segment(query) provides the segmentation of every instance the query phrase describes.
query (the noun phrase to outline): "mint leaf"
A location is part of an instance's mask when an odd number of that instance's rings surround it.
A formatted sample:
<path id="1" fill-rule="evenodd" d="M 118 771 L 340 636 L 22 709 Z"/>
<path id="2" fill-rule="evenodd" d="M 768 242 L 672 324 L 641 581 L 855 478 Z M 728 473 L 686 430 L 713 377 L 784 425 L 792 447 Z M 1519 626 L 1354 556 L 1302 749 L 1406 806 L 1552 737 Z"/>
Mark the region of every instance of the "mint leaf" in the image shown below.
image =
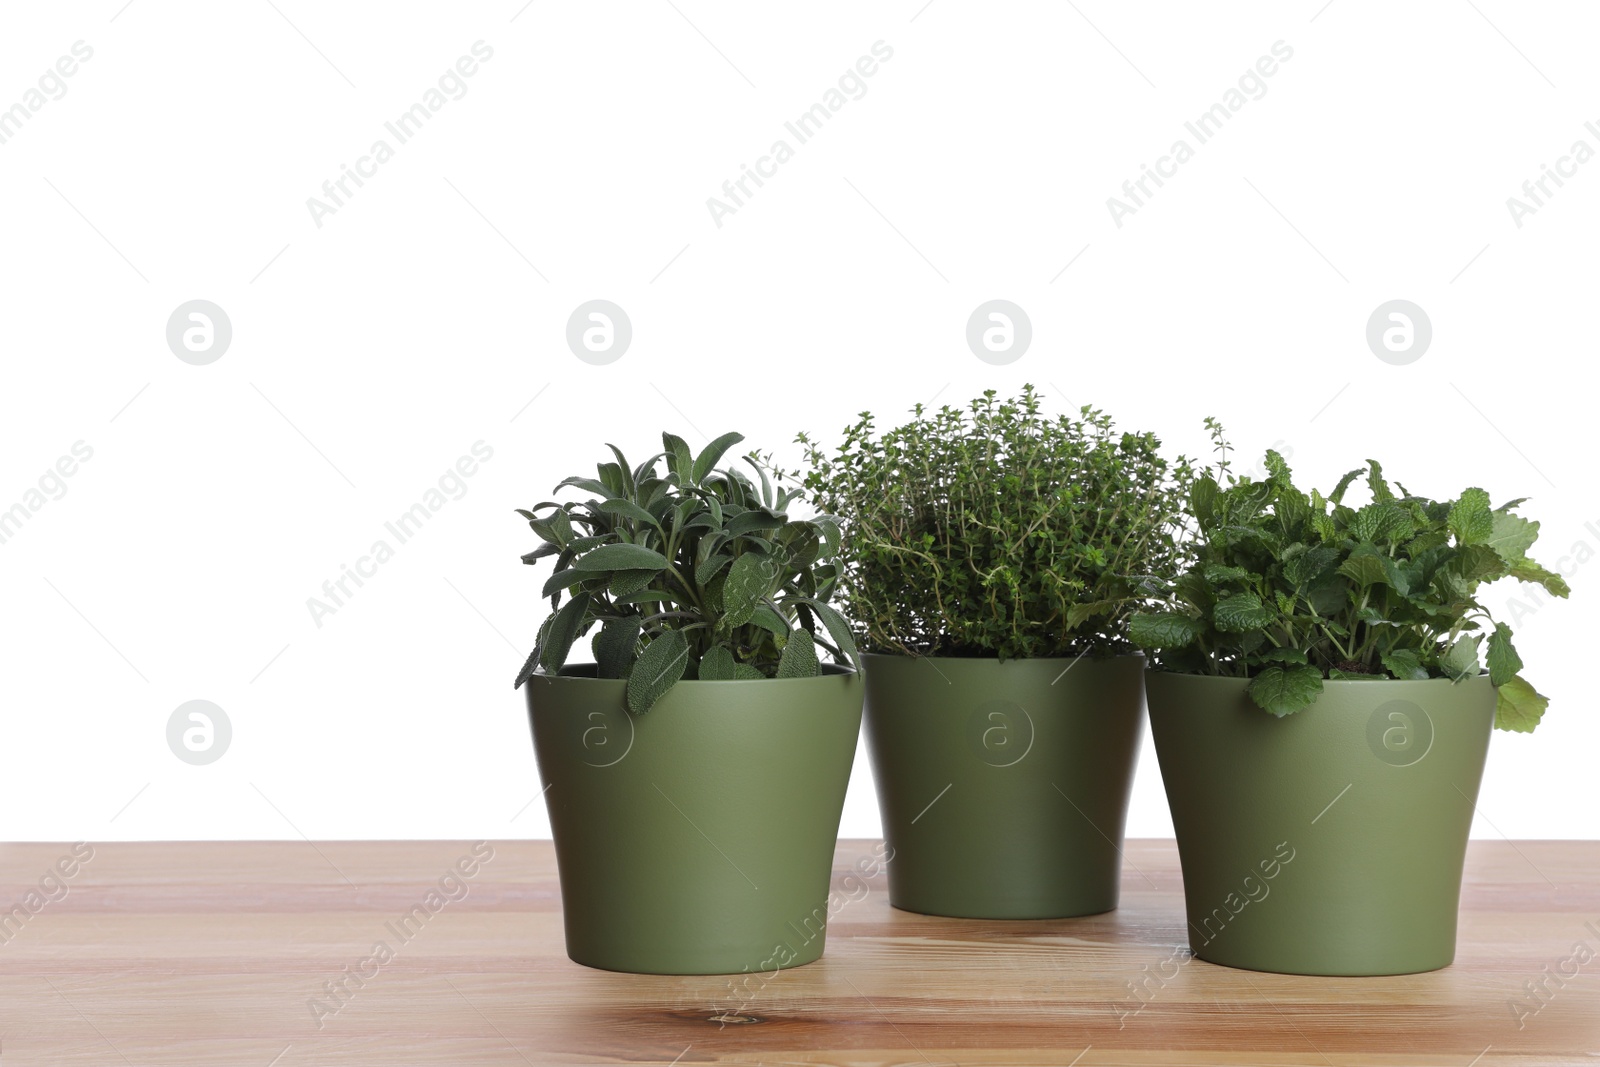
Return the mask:
<path id="1" fill-rule="evenodd" d="M 1375 541 L 1378 537 L 1382 522 L 1382 505 L 1374 503 L 1360 508 L 1351 519 L 1348 528 L 1349 536 L 1358 541 L 1368 543 Z"/>
<path id="2" fill-rule="evenodd" d="M 1339 539 L 1338 527 L 1334 519 L 1325 512 L 1318 503 L 1314 502 L 1310 517 L 1311 526 L 1319 538 L 1327 542 L 1333 542 Z"/>
<path id="3" fill-rule="evenodd" d="M 1398 595 L 1403 597 L 1409 595 L 1412 577 L 1410 573 L 1402 568 L 1398 562 L 1387 555 L 1379 556 L 1379 561 L 1384 570 L 1386 582 Z"/>
<path id="4" fill-rule="evenodd" d="M 1504 576 L 1507 572 L 1506 561 L 1488 544 L 1474 544 L 1461 547 L 1449 564 L 1453 572 L 1469 583 L 1476 583 Z"/>
<path id="5" fill-rule="evenodd" d="M 1504 624 L 1497 624 L 1489 637 L 1485 658 L 1493 685 L 1500 686 L 1507 684 L 1519 673 L 1523 666 L 1523 662 L 1512 644 L 1512 630 Z"/>
<path id="6" fill-rule="evenodd" d="M 1328 498 L 1330 503 L 1337 504 L 1342 503 L 1344 495 L 1351 483 L 1366 472 L 1366 468 L 1358 468 L 1344 474 Z"/>
<path id="7" fill-rule="evenodd" d="M 1144 613 L 1132 616 L 1129 623 L 1129 638 L 1135 645 L 1150 649 L 1166 649 L 1186 647 L 1194 641 L 1201 629 L 1201 621 L 1192 616 L 1176 612 Z"/>
<path id="8" fill-rule="evenodd" d="M 1208 614 L 1216 601 L 1216 592 L 1199 572 L 1189 571 L 1179 576 L 1173 583 L 1173 591 L 1183 602 Z"/>
<path id="9" fill-rule="evenodd" d="M 1388 574 L 1379 557 L 1370 553 L 1351 556 L 1338 568 L 1339 572 L 1355 581 L 1361 589 L 1377 584 L 1389 584 Z"/>
<path id="10" fill-rule="evenodd" d="M 1285 578 L 1297 587 L 1305 585 L 1319 576 L 1330 567 L 1339 556 L 1338 550 L 1331 545 L 1320 544 L 1312 546 L 1288 559 L 1285 563 L 1283 573 Z"/>
<path id="11" fill-rule="evenodd" d="M 1263 628 L 1272 622 L 1274 615 L 1254 593 L 1241 593 L 1220 601 L 1215 607 L 1213 617 L 1218 630 L 1236 633 Z"/>
<path id="12" fill-rule="evenodd" d="M 1451 647 L 1440 661 L 1440 667 L 1447 677 L 1454 679 L 1473 677 L 1480 673 L 1478 654 L 1479 639 L 1475 636 L 1462 635 Z"/>
<path id="13" fill-rule="evenodd" d="M 1241 580 L 1250 577 L 1251 572 L 1245 568 L 1236 566 L 1227 566 L 1216 564 L 1206 564 L 1202 571 L 1206 581 L 1216 584 L 1234 580 Z"/>
<path id="14" fill-rule="evenodd" d="M 1451 508 L 1448 517 L 1448 527 L 1459 545 L 1465 545 L 1486 543 L 1493 534 L 1493 517 L 1489 504 L 1488 494 L 1480 488 L 1466 489 Z"/>
<path id="15" fill-rule="evenodd" d="M 1497 688 L 1497 700 L 1495 716 L 1495 728 L 1519 732 L 1532 732 L 1538 725 L 1548 705 L 1548 698 L 1538 693 L 1529 683 L 1518 675 Z"/>
<path id="16" fill-rule="evenodd" d="M 1530 560 L 1525 559 L 1515 564 L 1509 572 L 1510 576 L 1520 581 L 1540 585 L 1552 595 L 1565 598 L 1570 594 L 1570 589 L 1563 577 Z"/>
<path id="17" fill-rule="evenodd" d="M 1368 459 L 1368 484 L 1375 502 L 1389 501 L 1394 499 L 1394 495 L 1383 476 L 1381 467 L 1378 461 L 1374 459 Z"/>
<path id="18" fill-rule="evenodd" d="M 1120 606 L 1118 601 L 1103 600 L 1090 603 L 1074 603 L 1068 609 L 1065 619 L 1064 626 L 1067 631 L 1076 631 L 1089 619 L 1102 615 Z"/>
<path id="19" fill-rule="evenodd" d="M 1490 536 L 1486 544 L 1507 563 L 1516 563 L 1526 558 L 1527 552 L 1538 536 L 1539 523 L 1502 510 L 1492 513 Z"/>
<path id="20" fill-rule="evenodd" d="M 1284 457 L 1274 449 L 1268 449 L 1265 454 L 1264 466 L 1269 475 L 1268 479 L 1281 487 L 1292 487 L 1292 473 Z"/>
<path id="21" fill-rule="evenodd" d="M 1400 649 L 1384 654 L 1381 658 L 1385 668 L 1398 680 L 1426 680 L 1430 674 L 1422 664 L 1419 653 L 1409 649 Z"/>
<path id="22" fill-rule="evenodd" d="M 1256 704 L 1275 716 L 1281 717 L 1304 709 L 1312 704 L 1323 689 L 1323 680 L 1317 668 L 1306 666 L 1279 667 L 1275 665 L 1266 668 L 1252 679 L 1247 690 Z"/>
<path id="23" fill-rule="evenodd" d="M 1376 506 L 1377 527 L 1374 540 L 1386 542 L 1405 542 L 1416 534 L 1416 525 L 1408 509 L 1396 503 L 1384 502 Z"/>

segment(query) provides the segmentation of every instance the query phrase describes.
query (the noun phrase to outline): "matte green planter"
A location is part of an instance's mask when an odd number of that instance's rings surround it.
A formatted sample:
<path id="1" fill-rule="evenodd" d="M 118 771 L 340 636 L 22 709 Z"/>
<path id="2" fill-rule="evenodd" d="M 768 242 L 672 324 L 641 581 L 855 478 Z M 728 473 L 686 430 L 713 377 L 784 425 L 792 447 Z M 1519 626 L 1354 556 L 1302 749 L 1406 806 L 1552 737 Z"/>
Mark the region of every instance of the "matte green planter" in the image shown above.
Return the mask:
<path id="1" fill-rule="evenodd" d="M 833 852 L 860 727 L 863 686 L 857 673 L 835 669 L 815 678 L 679 682 L 644 716 L 632 716 L 624 707 L 625 681 L 595 679 L 592 666 L 530 678 L 526 698 L 558 861 L 568 955 L 582 965 L 635 973 L 714 974 L 772 970 L 816 961 L 823 951 Z"/>
<path id="2" fill-rule="evenodd" d="M 867 655 L 865 661 L 867 696 L 866 728 L 890 862 L 890 903 L 906 910 L 957 917 L 1015 919 L 1066 917 L 1104 912 L 1116 907 L 1126 809 L 1141 736 L 1143 657 L 1010 660 Z"/>
<path id="3" fill-rule="evenodd" d="M 1315 975 L 1386 975 L 1427 971 L 1448 965 L 1454 958 L 1459 894 L 1467 840 L 1493 725 L 1495 691 L 1486 676 L 1466 681 L 1329 681 L 1313 706 L 1279 720 L 1252 704 L 1242 679 L 1149 672 L 1147 683 L 1151 727 L 1176 831 L 1184 882 L 1191 949 L 1203 960 L 1252 970 Z"/>

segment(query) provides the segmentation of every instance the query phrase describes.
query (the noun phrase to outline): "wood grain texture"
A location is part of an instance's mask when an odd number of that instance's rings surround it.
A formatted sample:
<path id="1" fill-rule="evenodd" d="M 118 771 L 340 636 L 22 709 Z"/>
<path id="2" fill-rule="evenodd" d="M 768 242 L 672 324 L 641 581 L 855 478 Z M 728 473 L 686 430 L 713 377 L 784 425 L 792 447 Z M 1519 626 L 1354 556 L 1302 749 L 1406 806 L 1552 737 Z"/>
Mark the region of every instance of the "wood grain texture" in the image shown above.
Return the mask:
<path id="1" fill-rule="evenodd" d="M 1186 958 L 1180 875 L 1171 841 L 1134 841 L 1128 844 L 1121 909 L 1089 919 L 1025 922 L 951 920 L 890 909 L 884 875 L 857 882 L 851 874 L 877 843 L 841 842 L 836 861 L 837 910 L 822 961 L 771 977 L 639 977 L 582 969 L 564 957 L 554 856 L 548 843 L 500 842 L 470 878 L 438 884 L 473 848 L 469 842 L 100 844 L 60 889 L 40 881 L 71 850 L 68 845 L 0 845 L 0 909 L 23 903 L 24 918 L 0 916 L 0 1065 L 15 1067 L 103 1064 L 307 1067 L 314 1065 L 782 1064 L 1297 1065 L 1409 1064 L 1466 1067 L 1600 1063 L 1600 955 L 1600 877 L 1600 842 L 1475 842 L 1469 854 L 1457 963 L 1438 973 L 1397 978 L 1319 979 L 1237 971 Z M 308 1004 L 349 969 L 371 973 L 319 1027 Z M 424 904 L 409 940 L 396 936 L 398 918 Z M 364 963 L 381 941 L 395 954 L 379 967 Z M 1544 982 L 1542 1008 L 1523 983 Z"/>

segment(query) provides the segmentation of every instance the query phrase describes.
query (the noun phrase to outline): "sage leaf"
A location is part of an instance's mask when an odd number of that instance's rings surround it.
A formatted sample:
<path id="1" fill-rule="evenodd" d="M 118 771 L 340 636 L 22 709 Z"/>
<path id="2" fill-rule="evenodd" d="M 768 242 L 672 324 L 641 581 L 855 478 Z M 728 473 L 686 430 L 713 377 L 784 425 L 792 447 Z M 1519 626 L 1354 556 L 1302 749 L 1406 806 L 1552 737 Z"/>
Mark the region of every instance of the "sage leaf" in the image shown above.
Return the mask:
<path id="1" fill-rule="evenodd" d="M 692 467 L 692 481 L 697 485 L 703 482 L 730 447 L 744 440 L 743 435 L 738 433 L 727 433 L 708 444 L 694 461 Z"/>
<path id="2" fill-rule="evenodd" d="M 748 553 L 733 560 L 722 587 L 723 621 L 724 627 L 739 627 L 749 621 L 758 605 L 767 594 L 771 578 L 768 561 L 760 556 Z"/>
<path id="3" fill-rule="evenodd" d="M 546 597 L 552 596 L 557 592 L 595 577 L 593 573 L 575 569 L 555 571 L 546 581 L 543 587 L 541 596 Z"/>
<path id="4" fill-rule="evenodd" d="M 686 490 L 699 483 L 693 478 L 692 454 L 686 441 L 677 435 L 663 432 L 663 442 L 669 461 L 669 468 L 678 479 L 680 487 Z"/>
<path id="5" fill-rule="evenodd" d="M 626 543 L 612 543 L 598 546 L 575 560 L 573 565 L 577 570 L 588 571 L 649 570 L 656 573 L 669 566 L 667 559 L 657 551 L 638 545 Z"/>
<path id="6" fill-rule="evenodd" d="M 849 625 L 842 615 L 832 607 L 815 598 L 805 598 L 803 602 L 816 614 L 832 639 L 834 644 L 845 656 L 851 665 L 857 670 L 861 669 L 860 654 Z"/>
<path id="7" fill-rule="evenodd" d="M 663 632 L 648 644 L 635 662 L 628 680 L 626 699 L 629 709 L 636 714 L 644 714 L 683 676 L 689 660 L 689 646 L 684 634 L 676 629 Z"/>
<path id="8" fill-rule="evenodd" d="M 722 681 L 734 679 L 736 663 L 732 652 L 725 645 L 717 644 L 702 656 L 699 665 L 698 678 L 703 681 Z"/>
<path id="9" fill-rule="evenodd" d="M 818 674 L 819 664 L 814 643 L 810 640 L 791 640 L 785 646 L 779 662 L 777 676 L 781 678 L 811 677 Z"/>
<path id="10" fill-rule="evenodd" d="M 565 663 L 573 643 L 584 626 L 584 618 L 591 600 L 591 593 L 581 592 L 572 597 L 553 617 L 543 647 L 540 664 L 547 673 L 557 673 Z"/>
<path id="11" fill-rule="evenodd" d="M 606 589 L 614 597 L 626 596 L 648 588 L 660 572 L 656 570 L 626 570 L 613 573 Z"/>
<path id="12" fill-rule="evenodd" d="M 627 616 L 607 621 L 591 642 L 591 649 L 595 657 L 598 677 L 604 679 L 619 679 L 626 676 L 629 666 L 633 663 L 638 639 L 641 629 L 641 619 L 636 616 Z"/>

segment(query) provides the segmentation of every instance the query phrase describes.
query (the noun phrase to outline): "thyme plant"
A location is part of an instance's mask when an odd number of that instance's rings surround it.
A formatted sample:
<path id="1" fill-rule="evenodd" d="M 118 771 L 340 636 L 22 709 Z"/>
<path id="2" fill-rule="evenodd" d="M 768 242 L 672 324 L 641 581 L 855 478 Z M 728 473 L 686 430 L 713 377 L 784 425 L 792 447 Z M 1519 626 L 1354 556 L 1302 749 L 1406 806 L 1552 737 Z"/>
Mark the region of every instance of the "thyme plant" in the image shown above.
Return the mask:
<path id="1" fill-rule="evenodd" d="M 913 420 L 881 433 L 869 412 L 845 431 L 842 444 L 830 454 L 802 433 L 810 470 L 803 484 L 817 506 L 838 518 L 843 532 L 841 602 L 869 651 L 894 654 L 975 657 L 1104 656 L 1134 651 L 1127 632 L 1129 618 L 1144 602 L 1149 586 L 1177 572 L 1184 552 L 1176 537 L 1190 471 L 1187 459 L 1168 464 L 1154 435 L 1118 432 L 1107 414 L 1086 405 L 1074 417 L 1046 415 L 1036 389 L 1026 385 L 1018 397 L 1001 400 L 992 389 L 963 407 L 912 408 Z"/>

